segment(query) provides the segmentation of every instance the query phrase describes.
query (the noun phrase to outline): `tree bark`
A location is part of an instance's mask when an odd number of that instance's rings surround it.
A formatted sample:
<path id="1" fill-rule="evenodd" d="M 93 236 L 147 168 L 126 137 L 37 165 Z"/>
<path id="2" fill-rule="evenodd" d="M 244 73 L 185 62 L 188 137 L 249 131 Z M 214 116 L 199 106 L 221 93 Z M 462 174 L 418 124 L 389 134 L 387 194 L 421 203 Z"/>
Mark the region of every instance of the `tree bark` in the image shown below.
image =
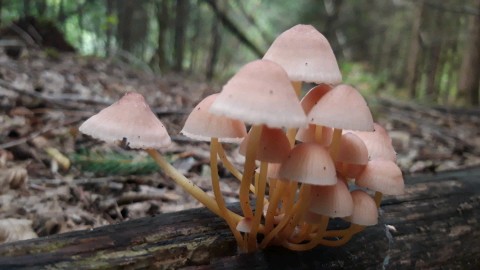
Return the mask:
<path id="1" fill-rule="evenodd" d="M 416 88 L 418 77 L 418 62 L 420 50 L 420 31 L 422 20 L 422 16 L 424 8 L 424 4 L 423 0 L 422 0 L 417 3 L 415 3 L 415 7 L 410 40 L 410 45 L 406 68 L 407 68 L 406 73 L 407 88 L 409 92 L 410 97 L 413 98 L 416 96 Z"/>
<path id="2" fill-rule="evenodd" d="M 158 62 L 158 66 L 161 72 L 165 72 L 169 64 L 169 63 L 166 51 L 168 27 L 170 18 L 169 13 L 169 7 L 168 0 L 160 0 L 156 2 L 156 7 L 158 31 L 157 45 L 156 56 Z"/>
<path id="3" fill-rule="evenodd" d="M 211 80 L 213 78 L 215 71 L 215 67 L 217 63 L 218 59 L 219 51 L 221 47 L 221 42 L 220 23 L 219 19 L 215 15 L 212 20 L 212 25 L 211 29 L 212 35 L 212 42 L 210 48 L 210 53 L 208 62 L 206 70 L 206 76 L 207 80 Z"/>
<path id="4" fill-rule="evenodd" d="M 114 25 L 110 22 L 110 18 L 114 15 L 114 0 L 107 0 L 105 1 L 106 9 L 106 13 L 105 15 L 107 20 L 106 25 L 106 33 L 105 50 L 105 54 L 108 58 L 109 57 L 111 53 L 111 46 L 113 34 L 113 29 Z"/>
<path id="5" fill-rule="evenodd" d="M 117 1 L 118 15 L 117 38 L 121 49 L 131 53 L 133 49 L 132 32 L 135 29 L 132 29 L 133 19 L 133 11 L 136 5 L 135 0 L 126 0 L 122 1 Z"/>
<path id="6" fill-rule="evenodd" d="M 219 10 L 217 4 L 212 0 L 202 0 L 209 5 L 214 13 L 219 19 L 222 23 L 223 27 L 229 31 L 242 43 L 248 48 L 258 57 L 263 57 L 264 52 L 260 49 L 240 30 L 238 26 L 236 26 L 228 16 Z"/>
<path id="7" fill-rule="evenodd" d="M 185 49 L 186 35 L 187 28 L 188 24 L 189 12 L 189 0 L 177 0 L 175 8 L 175 22 L 174 45 L 174 49 L 173 53 L 174 57 L 174 67 L 173 67 L 175 71 L 179 72 L 183 71 L 183 65 Z"/>
<path id="8" fill-rule="evenodd" d="M 386 196 L 382 202 L 379 224 L 368 228 L 354 237 L 346 245 L 336 248 L 320 247 L 304 252 L 295 252 L 275 247 L 249 254 L 238 254 L 235 241 L 224 222 L 204 209 L 196 209 L 133 220 L 89 230 L 80 231 L 0 245 L 0 265 L 6 269 L 67 269 L 118 268 L 139 269 L 150 268 L 173 269 L 191 266 L 205 266 L 200 269 L 318 269 L 322 268 L 345 269 L 480 269 L 480 181 L 480 167 L 463 170 L 406 177 L 406 193 L 401 196 Z M 337 227 L 336 219 L 329 223 L 329 228 Z M 230 208 L 238 211 L 238 205 Z"/>
<path id="9" fill-rule="evenodd" d="M 463 56 L 460 71 L 459 88 L 460 98 L 470 105 L 479 105 L 480 69 L 480 15 L 470 15 L 467 44 Z M 480 11 L 480 0 L 475 0 L 475 8 Z"/>
<path id="10" fill-rule="evenodd" d="M 31 1 L 29 0 L 23 0 L 23 16 L 26 17 L 30 15 L 31 5 Z"/>

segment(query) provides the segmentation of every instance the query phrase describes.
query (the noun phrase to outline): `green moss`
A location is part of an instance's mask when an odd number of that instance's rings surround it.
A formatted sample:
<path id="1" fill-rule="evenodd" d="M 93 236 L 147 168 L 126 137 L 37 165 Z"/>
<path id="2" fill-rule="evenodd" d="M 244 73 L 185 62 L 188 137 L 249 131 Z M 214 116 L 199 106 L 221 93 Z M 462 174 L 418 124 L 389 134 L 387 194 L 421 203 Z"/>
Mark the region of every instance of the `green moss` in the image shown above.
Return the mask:
<path id="1" fill-rule="evenodd" d="M 86 150 L 84 150 L 74 154 L 70 157 L 74 165 L 84 172 L 89 172 L 99 176 L 114 175 L 143 175 L 150 174 L 158 170 L 158 167 L 155 163 L 149 156 L 143 155 L 140 153 L 130 153 L 108 152 L 104 153 L 100 152 L 93 152 Z"/>

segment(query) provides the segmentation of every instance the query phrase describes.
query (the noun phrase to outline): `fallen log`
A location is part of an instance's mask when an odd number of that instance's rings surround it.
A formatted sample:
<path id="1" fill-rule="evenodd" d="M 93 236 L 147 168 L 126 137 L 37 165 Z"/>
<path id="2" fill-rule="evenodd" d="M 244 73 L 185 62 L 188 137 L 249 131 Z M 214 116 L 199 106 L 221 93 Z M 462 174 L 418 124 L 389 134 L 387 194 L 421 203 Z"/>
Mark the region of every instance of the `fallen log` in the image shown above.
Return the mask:
<path id="1" fill-rule="evenodd" d="M 79 231 L 0 245 L 0 269 L 85 269 L 114 268 L 139 269 L 143 268 L 166 269 L 176 268 L 201 269 L 262 269 L 271 268 L 292 269 L 319 269 L 323 268 L 352 269 L 380 268 L 387 269 L 423 269 L 427 268 L 454 269 L 480 269 L 480 167 L 463 170 L 406 177 L 406 195 L 394 197 L 385 197 L 381 207 L 380 223 L 360 233 L 344 246 L 335 248 L 319 247 L 307 252 L 293 252 L 277 247 L 249 254 L 238 254 L 235 242 L 225 223 L 204 209 L 196 209 L 133 220 L 89 230 Z"/>

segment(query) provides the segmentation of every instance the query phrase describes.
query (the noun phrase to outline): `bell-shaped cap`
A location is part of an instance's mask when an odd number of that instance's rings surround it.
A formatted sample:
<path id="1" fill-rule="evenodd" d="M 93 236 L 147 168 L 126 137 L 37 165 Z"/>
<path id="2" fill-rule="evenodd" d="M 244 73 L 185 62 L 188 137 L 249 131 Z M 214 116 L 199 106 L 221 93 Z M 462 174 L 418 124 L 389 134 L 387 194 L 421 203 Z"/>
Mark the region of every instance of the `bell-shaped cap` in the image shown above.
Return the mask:
<path id="1" fill-rule="evenodd" d="M 278 36 L 267 51 L 263 58 L 273 61 L 281 65 L 287 72 L 291 81 L 299 81 L 320 83 L 333 84 L 337 84 L 341 82 L 342 78 L 334 53 L 327 39 L 311 25 L 301 25 L 299 24 L 287 30 Z"/>
<path id="2" fill-rule="evenodd" d="M 401 170 L 393 161 L 385 160 L 370 160 L 367 165 L 363 171 L 358 177 L 355 182 L 356 185 L 367 188 L 371 190 L 380 192 L 387 195 L 400 195 L 404 193 L 404 182 Z"/>
<path id="3" fill-rule="evenodd" d="M 310 202 L 309 211 L 319 214 L 331 217 L 344 217 L 352 215 L 353 211 L 353 201 L 351 195 L 347 186 L 344 180 L 339 179 L 335 185 L 329 186 L 313 186 L 311 189 L 311 195 L 312 197 Z"/>
<path id="4" fill-rule="evenodd" d="M 374 132 L 351 131 L 359 137 L 360 137 L 367 147 L 368 153 L 370 160 L 380 159 L 385 160 L 396 161 L 396 153 L 393 147 L 391 139 L 386 131 L 383 127 L 376 123 L 374 123 Z"/>
<path id="5" fill-rule="evenodd" d="M 209 111 L 212 104 L 216 99 L 219 94 L 213 94 L 203 99 L 192 111 L 188 117 L 182 130 L 181 133 L 187 137 L 197 140 L 205 141 L 209 141 L 213 138 L 217 138 L 222 142 L 239 142 L 247 135 L 245 124 L 238 120 L 212 114 Z"/>
<path id="6" fill-rule="evenodd" d="M 165 127 L 152 111 L 141 94 L 133 92 L 128 92 L 118 101 L 86 120 L 79 128 L 82 133 L 86 134 L 109 143 L 124 141 L 131 148 L 135 149 L 158 148 L 167 146 L 172 142 Z"/>
<path id="7" fill-rule="evenodd" d="M 344 129 L 364 131 L 374 131 L 373 118 L 365 100 L 358 91 L 358 90 L 349 85 L 342 84 L 335 87 L 324 95 L 312 108 L 308 115 L 309 122 L 313 124 L 321 125 L 340 129 Z"/>
<path id="8" fill-rule="evenodd" d="M 282 163 L 279 170 L 279 179 L 286 180 L 296 181 L 300 183 L 304 183 L 314 185 L 334 185 L 337 181 L 336 173 L 333 161 L 325 147 L 315 143 L 302 143 L 295 146 L 291 151 L 286 159 Z"/>
<path id="9" fill-rule="evenodd" d="M 255 159 L 261 161 L 273 163 L 280 163 L 287 157 L 291 150 L 291 146 L 285 133 L 282 129 L 274 128 L 270 128 L 266 126 L 262 126 L 262 130 L 258 147 L 257 146 L 256 152 Z M 239 153 L 245 156 L 249 139 L 249 135 L 247 135 L 240 145 L 239 149 Z"/>
<path id="10" fill-rule="evenodd" d="M 323 146 L 328 146 L 331 144 L 333 136 L 333 129 L 329 127 L 324 126 L 320 126 L 322 127 L 322 136 L 320 140 L 318 141 L 316 137 L 316 133 L 317 125 L 312 124 L 308 124 L 308 128 L 300 128 L 297 133 L 296 138 L 296 140 L 303 142 L 315 142 L 320 144 Z"/>
<path id="11" fill-rule="evenodd" d="M 281 66 L 269 60 L 256 60 L 245 65 L 231 78 L 223 88 L 220 94 L 210 108 L 210 112 L 214 114 L 240 120 L 246 123 L 257 125 L 264 124 L 273 128 L 294 128 L 305 127 L 307 124 L 306 116 L 302 108 L 291 83 L 287 75 Z"/>
<path id="12" fill-rule="evenodd" d="M 316 105 L 321 98 L 322 97 L 329 91 L 333 88 L 331 85 L 323 84 L 321 84 L 314 87 L 307 92 L 300 102 L 302 107 L 303 108 L 305 113 L 308 114 L 314 105 Z"/>
<path id="13" fill-rule="evenodd" d="M 363 141 L 358 136 L 350 132 L 342 134 L 341 139 L 340 146 L 336 161 L 339 161 L 344 163 L 353 164 L 363 165 L 367 164 L 368 160 L 368 151 Z"/>
<path id="14" fill-rule="evenodd" d="M 351 192 L 351 194 L 353 201 L 354 207 L 352 215 L 347 219 L 352 223 L 364 226 L 370 226 L 378 224 L 378 210 L 375 202 L 371 196 L 367 193 L 361 190 L 356 190 Z"/>

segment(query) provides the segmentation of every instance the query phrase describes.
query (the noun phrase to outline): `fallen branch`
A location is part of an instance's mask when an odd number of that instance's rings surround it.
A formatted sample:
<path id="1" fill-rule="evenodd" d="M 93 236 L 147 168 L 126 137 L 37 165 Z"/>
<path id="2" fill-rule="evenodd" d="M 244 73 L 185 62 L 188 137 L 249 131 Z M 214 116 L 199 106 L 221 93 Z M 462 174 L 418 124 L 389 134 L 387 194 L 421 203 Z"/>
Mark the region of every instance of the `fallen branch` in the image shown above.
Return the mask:
<path id="1" fill-rule="evenodd" d="M 204 209 L 196 209 L 133 220 L 89 230 L 80 231 L 0 245 L 0 264 L 6 269 L 46 269 L 125 268 L 131 269 L 152 268 L 168 269 L 202 265 L 215 269 L 317 269 L 321 268 L 350 269 L 380 268 L 387 269 L 430 269 L 434 268 L 457 269 L 478 269 L 480 265 L 480 197 L 480 167 L 466 170 L 420 175 L 406 178 L 406 194 L 398 197 L 386 197 L 382 205 L 380 224 L 369 228 L 357 235 L 346 245 L 338 248 L 320 247 L 304 252 L 294 252 L 279 248 L 271 248 L 250 254 L 237 254 L 236 244 L 225 223 Z M 230 208 L 238 210 L 238 206 Z"/>

